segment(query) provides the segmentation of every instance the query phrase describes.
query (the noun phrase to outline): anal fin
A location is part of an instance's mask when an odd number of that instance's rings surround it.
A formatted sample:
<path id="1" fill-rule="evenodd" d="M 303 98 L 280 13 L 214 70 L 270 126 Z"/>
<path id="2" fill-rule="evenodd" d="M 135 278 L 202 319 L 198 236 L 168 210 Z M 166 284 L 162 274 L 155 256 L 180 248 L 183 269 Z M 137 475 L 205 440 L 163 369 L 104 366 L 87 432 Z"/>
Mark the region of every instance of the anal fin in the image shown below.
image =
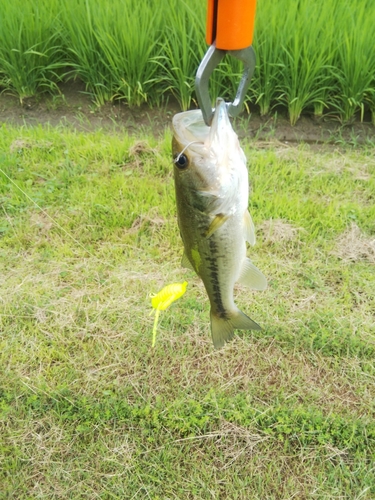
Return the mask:
<path id="1" fill-rule="evenodd" d="M 252 263 L 250 259 L 246 258 L 243 263 L 240 276 L 237 282 L 244 285 L 252 289 L 257 290 L 265 290 L 267 287 L 267 279 L 259 269 Z"/>

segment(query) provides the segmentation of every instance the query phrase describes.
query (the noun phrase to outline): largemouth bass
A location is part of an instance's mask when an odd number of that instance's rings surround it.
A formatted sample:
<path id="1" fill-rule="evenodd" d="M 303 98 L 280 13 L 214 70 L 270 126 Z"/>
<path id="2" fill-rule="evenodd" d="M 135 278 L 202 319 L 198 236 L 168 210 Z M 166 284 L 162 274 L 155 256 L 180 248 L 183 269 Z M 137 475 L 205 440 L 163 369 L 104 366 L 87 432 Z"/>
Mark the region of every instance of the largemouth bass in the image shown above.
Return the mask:
<path id="1" fill-rule="evenodd" d="M 212 338 L 215 348 L 220 348 L 233 337 L 234 329 L 248 329 L 261 330 L 260 326 L 238 309 L 234 302 L 233 291 L 236 282 L 246 285 L 253 289 L 264 290 L 267 286 L 267 279 L 252 263 L 246 256 L 246 241 L 251 245 L 255 244 L 254 226 L 248 210 L 248 198 L 249 192 L 246 159 L 229 119 L 225 102 L 218 98 L 211 128 L 205 125 L 200 110 L 187 111 L 174 116 L 173 121 L 174 136 L 172 146 L 174 158 L 174 174 L 178 221 L 180 231 L 184 246 L 182 265 L 193 269 L 203 282 L 211 304 L 211 328 Z"/>

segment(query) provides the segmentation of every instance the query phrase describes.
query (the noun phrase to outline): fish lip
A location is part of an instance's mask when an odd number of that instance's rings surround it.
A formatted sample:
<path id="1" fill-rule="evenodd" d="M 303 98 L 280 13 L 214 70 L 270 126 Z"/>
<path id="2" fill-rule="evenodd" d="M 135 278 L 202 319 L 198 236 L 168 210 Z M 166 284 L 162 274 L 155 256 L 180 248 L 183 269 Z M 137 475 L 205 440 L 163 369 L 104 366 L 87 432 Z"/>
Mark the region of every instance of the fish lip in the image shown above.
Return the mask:
<path id="1" fill-rule="evenodd" d="M 204 122 L 202 113 L 200 109 L 196 109 L 179 113 L 174 116 L 172 122 L 173 131 L 175 138 L 182 148 L 187 146 L 191 143 L 198 143 L 203 145 L 209 133 L 209 128 Z"/>
<path id="2" fill-rule="evenodd" d="M 228 151 L 236 147 L 238 140 L 237 136 L 233 130 L 229 117 L 227 103 L 221 98 L 217 98 L 212 123 L 210 127 L 205 124 L 202 113 L 200 109 L 192 110 L 179 113 L 174 116 L 172 122 L 173 134 L 177 152 L 187 151 L 194 154 L 205 157 L 209 154 L 211 147 L 216 151 L 217 156 L 228 155 Z"/>
<path id="3" fill-rule="evenodd" d="M 237 137 L 233 130 L 229 117 L 227 105 L 221 97 L 216 100 L 216 105 L 211 126 L 205 144 L 208 147 L 215 143 L 219 145 L 224 148 L 232 146 L 232 142 L 235 135 L 236 139 Z"/>
<path id="4" fill-rule="evenodd" d="M 216 103 L 216 105 L 211 125 L 210 130 L 215 129 L 216 129 L 222 121 L 226 126 L 231 126 L 229 118 L 228 110 L 226 102 L 221 98 L 217 98 Z"/>

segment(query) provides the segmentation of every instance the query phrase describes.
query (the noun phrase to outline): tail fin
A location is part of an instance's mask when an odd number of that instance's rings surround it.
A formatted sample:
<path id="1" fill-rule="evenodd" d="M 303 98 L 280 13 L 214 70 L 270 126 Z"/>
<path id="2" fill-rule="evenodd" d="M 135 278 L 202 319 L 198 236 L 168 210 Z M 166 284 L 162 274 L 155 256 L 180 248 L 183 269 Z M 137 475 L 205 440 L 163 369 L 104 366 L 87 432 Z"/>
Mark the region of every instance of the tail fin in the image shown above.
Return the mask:
<path id="1" fill-rule="evenodd" d="M 259 330 L 263 329 L 259 325 L 238 309 L 235 313 L 231 313 L 228 319 L 221 318 L 211 310 L 210 314 L 211 318 L 211 331 L 213 343 L 216 349 L 223 347 L 226 342 L 233 338 L 234 329 L 253 330 Z"/>

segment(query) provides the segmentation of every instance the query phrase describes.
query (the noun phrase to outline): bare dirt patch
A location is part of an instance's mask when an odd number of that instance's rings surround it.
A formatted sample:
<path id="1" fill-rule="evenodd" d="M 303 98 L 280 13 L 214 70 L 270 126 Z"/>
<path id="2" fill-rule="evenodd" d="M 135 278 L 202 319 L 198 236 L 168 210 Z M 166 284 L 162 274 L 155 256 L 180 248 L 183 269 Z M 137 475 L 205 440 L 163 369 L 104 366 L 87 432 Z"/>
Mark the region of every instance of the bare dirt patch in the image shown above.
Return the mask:
<path id="1" fill-rule="evenodd" d="M 279 219 L 271 219 L 266 221 L 265 221 L 258 227 L 258 231 L 263 234 L 265 242 L 273 244 L 276 243 L 293 241 L 298 237 L 298 233 L 304 229 L 296 227 L 290 223 L 286 221 Z"/>
<path id="2" fill-rule="evenodd" d="M 372 239 L 365 236 L 357 225 L 353 223 L 338 239 L 335 251 L 332 253 L 344 261 L 349 262 L 367 261 L 375 264 L 375 238 Z"/>

